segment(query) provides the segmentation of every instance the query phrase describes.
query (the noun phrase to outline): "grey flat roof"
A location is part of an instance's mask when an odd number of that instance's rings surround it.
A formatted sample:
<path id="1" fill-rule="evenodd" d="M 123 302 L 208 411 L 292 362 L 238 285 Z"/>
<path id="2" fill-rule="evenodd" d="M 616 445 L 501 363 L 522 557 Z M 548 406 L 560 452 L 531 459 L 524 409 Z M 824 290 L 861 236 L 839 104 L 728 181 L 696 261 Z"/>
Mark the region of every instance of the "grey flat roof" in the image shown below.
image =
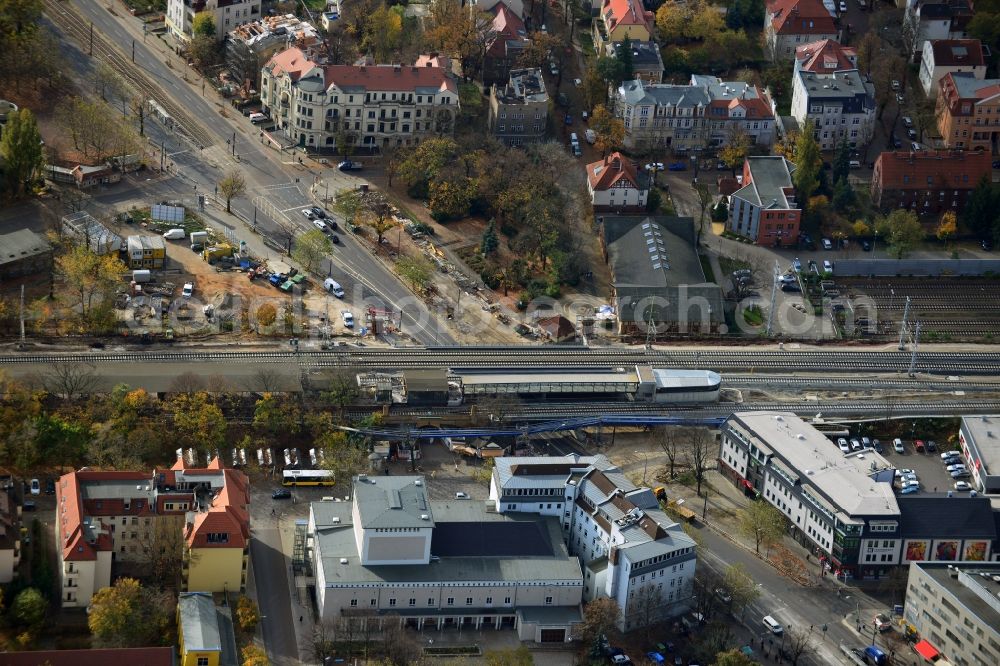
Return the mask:
<path id="1" fill-rule="evenodd" d="M 1000 636 L 1000 602 L 997 597 L 1000 593 L 1000 584 L 992 576 L 1000 576 L 1000 564 L 980 562 L 955 562 L 951 565 L 960 571 L 957 578 L 951 577 L 948 563 L 940 562 L 914 562 L 910 565 L 919 567 L 954 600 L 966 607 L 974 616 L 978 618 L 984 627 L 996 636 Z M 985 578 L 979 573 L 987 573 Z"/>
<path id="2" fill-rule="evenodd" d="M 895 516 L 899 514 L 899 507 L 890 483 L 877 482 L 868 477 L 873 463 L 879 470 L 893 467 L 883 458 L 871 450 L 846 455 L 842 453 L 832 440 L 794 414 L 773 412 L 741 413 L 732 414 L 727 424 L 741 426 L 750 434 L 761 439 L 767 448 L 774 452 L 781 470 L 796 477 L 804 489 L 813 488 L 829 503 L 833 513 L 845 512 L 846 516 Z"/>
<path id="3" fill-rule="evenodd" d="M 819 73 L 800 70 L 798 75 L 801 79 L 810 100 L 821 99 L 852 98 L 860 94 L 874 95 L 874 88 L 872 84 L 864 81 L 857 70 L 846 70 L 830 73 Z"/>
<path id="4" fill-rule="evenodd" d="M 28 229 L 22 229 L 0 235 L 0 265 L 15 262 L 33 256 L 47 252 L 51 249 L 49 244 L 44 237 Z"/>
<path id="5" fill-rule="evenodd" d="M 795 207 L 787 198 L 784 189 L 792 187 L 791 175 L 794 171 L 794 165 L 788 162 L 781 156 L 752 156 L 747 158 L 751 175 L 751 182 L 745 185 L 732 195 L 751 202 L 758 206 L 765 208 L 789 209 Z"/>
<path id="6" fill-rule="evenodd" d="M 973 439 L 968 443 L 970 449 L 974 449 L 978 454 L 983 467 L 979 472 L 984 476 L 995 476 L 1000 475 L 1000 416 L 996 415 L 964 416 L 962 420 L 963 427 Z"/>
<path id="7" fill-rule="evenodd" d="M 206 592 L 190 592 L 180 594 L 178 602 L 180 621 L 184 647 L 190 652 L 203 651 L 222 652 L 222 645 L 216 608 L 211 594 Z"/>
<path id="8" fill-rule="evenodd" d="M 523 621 L 540 624 L 565 625 L 583 621 L 579 605 L 571 607 L 527 607 L 518 609 L 517 614 L 521 617 Z"/>
<path id="9" fill-rule="evenodd" d="M 953 72 L 952 75 L 955 85 L 956 90 L 960 98 L 976 98 L 979 90 L 1000 84 L 1000 79 L 978 79 L 970 72 Z"/>
<path id="10" fill-rule="evenodd" d="M 717 373 L 711 371 L 675 369 L 654 369 L 653 372 L 657 386 L 663 388 L 673 388 L 719 386 L 721 382 L 721 376 Z"/>
<path id="11" fill-rule="evenodd" d="M 538 548 L 534 544 L 512 545 L 507 549 L 523 548 L 523 553 L 510 555 L 490 554 L 449 556 L 435 552 L 435 545 L 441 524 L 435 525 L 431 554 L 441 558 L 427 564 L 362 566 L 349 515 L 336 527 L 317 528 L 315 539 L 316 549 L 321 557 L 325 578 L 331 586 L 366 583 L 441 583 L 479 581 L 535 581 L 582 582 L 582 571 L 578 558 L 569 555 L 563 542 L 559 520 L 555 517 L 547 517 L 530 514 L 488 513 L 483 503 L 465 500 L 433 502 L 436 513 L 442 516 L 442 523 L 451 522 L 452 516 L 464 520 L 475 518 L 486 524 L 483 529 L 507 530 L 504 525 L 514 525 L 513 531 L 521 533 L 523 524 L 537 525 L 533 533 L 551 546 L 550 554 L 529 554 Z M 329 515 L 332 507 L 351 507 L 348 503 L 319 502 L 311 504 L 314 511 L 319 508 Z M 442 553 L 454 552 L 453 533 L 446 535 Z"/>
<path id="12" fill-rule="evenodd" d="M 353 488 L 363 528 L 370 529 L 430 528 L 434 526 L 434 518 L 428 500 L 423 476 L 359 476 L 354 478 Z"/>

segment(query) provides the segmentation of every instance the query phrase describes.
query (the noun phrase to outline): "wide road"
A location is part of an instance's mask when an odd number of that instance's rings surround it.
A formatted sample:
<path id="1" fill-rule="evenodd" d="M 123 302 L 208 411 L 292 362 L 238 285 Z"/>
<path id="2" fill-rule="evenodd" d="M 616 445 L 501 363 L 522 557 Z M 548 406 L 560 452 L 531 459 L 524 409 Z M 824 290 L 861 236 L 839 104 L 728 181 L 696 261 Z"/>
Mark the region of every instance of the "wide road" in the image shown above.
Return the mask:
<path id="1" fill-rule="evenodd" d="M 782 576 L 772 567 L 707 527 L 701 526 L 697 531 L 702 540 L 699 566 L 705 566 L 722 575 L 728 565 L 740 564 L 760 587 L 760 597 L 748 607 L 742 617 L 744 623 L 751 632 L 766 639 L 768 635 L 762 624 L 763 615 L 771 615 L 788 629 L 811 631 L 816 654 L 806 661 L 814 663 L 841 664 L 845 662 L 838 649 L 839 643 L 855 648 L 871 642 L 871 629 L 864 639 L 856 630 L 855 617 L 859 608 L 862 620 L 870 624 L 876 614 L 885 611 L 885 607 L 866 596 L 836 583 L 815 587 L 803 587 Z M 844 591 L 841 595 L 836 592 L 838 587 Z M 822 629 L 825 624 L 827 630 L 824 636 Z"/>
<path id="2" fill-rule="evenodd" d="M 93 22 L 95 32 L 101 33 L 130 57 L 134 43 L 136 65 L 167 94 L 201 122 L 217 142 L 204 150 L 175 138 L 165 148 L 175 173 L 202 192 L 212 192 L 224 173 L 233 168 L 243 171 L 248 182 L 248 195 L 234 200 L 233 209 L 246 220 L 257 220 L 257 231 L 274 239 L 276 245 L 281 246 L 283 233 L 276 222 L 260 211 L 255 211 L 252 202 L 258 196 L 272 198 L 276 187 L 285 194 L 274 205 L 285 214 L 299 232 L 312 228 L 299 211 L 302 207 L 315 203 L 308 189 L 317 174 L 295 163 L 297 158 L 288 153 L 279 154 L 260 143 L 257 129 L 244 117 L 219 100 L 209 88 L 202 97 L 199 75 L 175 55 L 164 53 L 162 41 L 149 35 L 143 43 L 140 23 L 116 7 L 113 14 L 103 3 L 75 0 L 72 4 L 88 20 Z M 403 330 L 422 344 L 453 344 L 455 340 L 423 303 L 362 244 L 347 233 L 341 235 L 342 243 L 334 252 L 333 265 L 342 271 L 344 287 L 351 291 L 355 281 L 359 286 L 357 292 L 361 298 L 376 300 L 384 308 L 402 309 Z M 235 151 L 230 142 L 235 138 Z"/>
<path id="3" fill-rule="evenodd" d="M 253 522 L 253 535 L 250 559 L 253 569 L 257 600 L 263 616 L 261 622 L 262 636 L 267 649 L 270 663 L 279 666 L 299 664 L 299 654 L 291 608 L 290 588 L 288 579 L 290 563 L 282 551 L 276 519 L 271 517 L 259 518 Z"/>

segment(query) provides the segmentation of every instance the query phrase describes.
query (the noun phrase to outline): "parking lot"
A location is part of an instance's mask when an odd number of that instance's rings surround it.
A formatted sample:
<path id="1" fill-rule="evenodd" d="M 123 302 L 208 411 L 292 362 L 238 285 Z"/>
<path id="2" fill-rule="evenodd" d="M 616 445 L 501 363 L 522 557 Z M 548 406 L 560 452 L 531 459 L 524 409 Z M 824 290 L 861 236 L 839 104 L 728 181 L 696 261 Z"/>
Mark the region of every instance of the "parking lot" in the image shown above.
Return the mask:
<path id="1" fill-rule="evenodd" d="M 903 449 L 902 453 L 895 451 L 893 445 L 894 436 L 880 436 L 878 432 L 872 432 L 865 430 L 864 435 L 879 440 L 883 450 L 882 455 L 897 469 L 912 469 L 920 483 L 919 490 L 907 496 L 931 493 L 943 493 L 949 490 L 953 490 L 956 479 L 951 478 L 940 456 L 943 450 L 950 448 L 942 442 L 935 442 L 935 451 L 928 453 L 925 438 L 925 453 L 917 453 L 914 444 L 914 438 L 901 438 Z M 852 430 L 848 439 L 861 439 L 862 433 Z M 834 438 L 833 442 L 835 447 L 838 438 Z"/>

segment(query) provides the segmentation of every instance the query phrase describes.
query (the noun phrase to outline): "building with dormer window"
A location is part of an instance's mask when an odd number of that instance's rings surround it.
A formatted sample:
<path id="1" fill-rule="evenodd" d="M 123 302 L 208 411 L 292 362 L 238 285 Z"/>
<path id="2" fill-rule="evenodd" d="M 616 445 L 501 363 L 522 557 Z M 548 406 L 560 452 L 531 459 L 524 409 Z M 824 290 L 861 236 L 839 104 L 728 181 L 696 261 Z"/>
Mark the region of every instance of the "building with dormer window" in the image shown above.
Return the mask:
<path id="1" fill-rule="evenodd" d="M 262 69 L 261 84 L 262 109 L 291 143 L 314 150 L 334 150 L 340 136 L 350 145 L 371 149 L 384 147 L 414 145 L 429 136 L 452 133 L 459 108 L 459 96 L 456 82 L 443 67 L 435 66 L 433 59 L 424 59 L 424 66 L 376 65 L 322 65 L 312 61 L 299 49 L 293 48 L 274 55 Z"/>
<path id="2" fill-rule="evenodd" d="M 613 152 L 602 160 L 586 165 L 588 191 L 595 211 L 609 211 L 638 212 L 645 211 L 649 187 L 649 176 L 644 172 L 639 172 L 634 165 L 619 152 Z"/>
<path id="3" fill-rule="evenodd" d="M 593 20 L 593 33 L 595 49 L 599 52 L 604 52 L 606 45 L 612 43 L 618 43 L 628 39 L 633 42 L 646 42 L 652 39 L 655 34 L 653 13 L 645 8 L 640 0 L 604 0 L 597 17 Z"/>

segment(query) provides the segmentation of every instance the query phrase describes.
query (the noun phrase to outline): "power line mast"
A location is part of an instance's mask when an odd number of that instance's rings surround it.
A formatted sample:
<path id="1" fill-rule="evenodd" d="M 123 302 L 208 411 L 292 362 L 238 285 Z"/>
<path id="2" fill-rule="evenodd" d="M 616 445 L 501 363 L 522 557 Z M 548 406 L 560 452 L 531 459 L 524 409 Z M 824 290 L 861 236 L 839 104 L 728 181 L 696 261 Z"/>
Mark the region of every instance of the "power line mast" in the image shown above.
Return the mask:
<path id="1" fill-rule="evenodd" d="M 19 345 L 22 349 L 26 344 L 25 331 L 25 285 L 22 283 L 20 293 L 20 312 L 19 316 L 20 320 L 20 341 Z"/>
<path id="2" fill-rule="evenodd" d="M 903 317 L 900 326 L 900 334 L 898 348 L 901 352 L 905 350 L 905 342 L 908 331 L 908 318 L 911 301 L 910 297 L 907 295 L 905 302 Z"/>
<path id="3" fill-rule="evenodd" d="M 919 337 L 921 328 L 921 324 L 918 320 L 915 324 L 915 329 L 911 349 L 911 360 L 908 372 L 909 377 L 914 377 L 917 359 L 917 355 L 919 342 Z"/>
<path id="4" fill-rule="evenodd" d="M 647 351 L 652 349 L 652 343 L 655 338 L 655 330 L 653 322 L 653 307 L 650 305 L 648 311 L 647 326 L 645 347 Z"/>
<path id="5" fill-rule="evenodd" d="M 766 330 L 766 335 L 769 337 L 772 333 L 772 327 L 776 301 L 776 296 L 780 273 L 780 267 L 777 260 L 775 260 L 774 270 L 772 284 L 772 290 Z"/>

